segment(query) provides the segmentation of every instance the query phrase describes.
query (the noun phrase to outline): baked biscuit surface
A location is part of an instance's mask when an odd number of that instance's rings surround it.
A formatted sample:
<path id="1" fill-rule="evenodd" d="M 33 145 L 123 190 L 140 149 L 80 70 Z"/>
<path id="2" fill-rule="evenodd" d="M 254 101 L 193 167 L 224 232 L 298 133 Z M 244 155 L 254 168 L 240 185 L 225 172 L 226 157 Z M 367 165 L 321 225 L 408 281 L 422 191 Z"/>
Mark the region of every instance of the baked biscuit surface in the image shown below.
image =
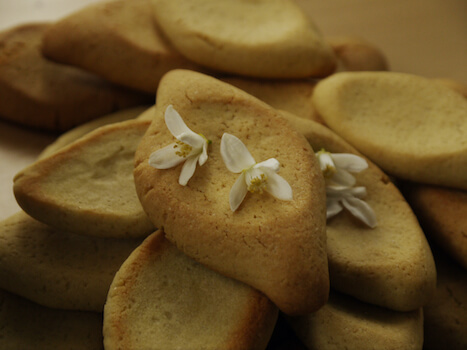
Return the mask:
<path id="1" fill-rule="evenodd" d="M 38 159 L 46 158 L 60 149 L 92 131 L 93 130 L 105 125 L 120 122 L 138 117 L 141 114 L 149 108 L 149 105 L 130 108 L 103 116 L 89 122 L 80 125 L 60 135 L 55 141 L 50 144 L 39 154 Z"/>
<path id="2" fill-rule="evenodd" d="M 467 348 L 467 335 L 466 331 L 467 317 L 467 274 L 465 269 L 464 269 L 448 256 L 439 250 L 435 250 L 434 253 L 439 275 L 436 292 L 432 300 L 424 309 L 424 319 L 425 347 L 428 350 L 455 349 L 463 349 Z"/>
<path id="3" fill-rule="evenodd" d="M 467 100 L 452 90 L 428 79 L 408 74 L 389 72 L 347 72 L 336 74 L 320 82 L 315 88 L 312 99 L 317 111 L 327 125 L 390 175 L 416 182 L 444 185 L 449 187 L 467 189 Z"/>
<path id="4" fill-rule="evenodd" d="M 248 349 L 264 349 L 272 333 L 278 314 L 277 309 L 262 293 L 237 281 L 222 276 L 187 257 L 172 244 L 165 239 L 162 231 L 158 231 L 151 235 L 130 255 L 114 278 L 107 300 L 104 313 L 104 344 L 106 349 Z"/>
<path id="5" fill-rule="evenodd" d="M 333 350 L 347 349 L 352 350 L 391 350 L 395 349 L 404 350 L 420 350 L 423 346 L 423 312 L 421 308 L 410 312 L 398 312 L 364 303 L 336 292 L 332 292 L 327 304 L 315 313 L 308 315 L 288 319 L 293 329 L 308 349 Z"/>
<path id="6" fill-rule="evenodd" d="M 374 45 L 360 38 L 343 36 L 344 37 L 335 37 L 327 38 L 337 57 L 338 63 L 337 71 L 384 71 L 388 70 L 389 66 L 387 59 L 382 51 Z"/>
<path id="7" fill-rule="evenodd" d="M 65 131 L 75 126 L 116 110 L 149 102 L 149 96 L 111 84 L 96 76 L 78 68 L 58 64 L 46 59 L 41 55 L 40 48 L 42 37 L 51 24 L 47 23 L 35 23 L 22 25 L 0 32 L 0 117 L 25 126 L 54 131 Z"/>
<path id="8" fill-rule="evenodd" d="M 467 218 L 465 214 L 467 211 L 467 192 L 465 191 L 436 186 L 410 183 L 403 187 L 403 191 L 422 225 L 428 237 L 440 247 L 444 250 L 462 266 L 467 270 Z"/>
<path id="9" fill-rule="evenodd" d="M 0 290 L 0 348 L 7 350 L 12 349 L 71 349 L 102 350 L 102 313 L 52 309 L 38 305 L 13 294 Z"/>
<path id="10" fill-rule="evenodd" d="M 18 213 L 0 222 L 0 256 L 0 288 L 24 297 L 46 307 L 70 310 L 84 310 L 102 312 L 106 296 L 114 275 L 120 266 L 132 251 L 140 244 L 142 240 L 132 239 L 106 239 L 73 234 L 52 228 L 35 220 L 23 212 Z"/>
<path id="11" fill-rule="evenodd" d="M 168 71 L 175 68 L 187 68 L 194 69 L 195 65 L 175 50 L 160 31 L 152 15 L 151 0 L 141 0 L 127 1 L 117 0 L 97 3 L 86 7 L 54 23 L 47 31 L 44 36 L 42 50 L 43 54 L 50 59 L 58 62 L 81 67 L 115 83 L 153 94 L 156 90 L 161 76 Z"/>
<path id="12" fill-rule="evenodd" d="M 355 175 L 357 186 L 365 186 L 366 195 L 363 199 L 375 212 L 377 223 L 374 228 L 368 227 L 345 210 L 333 217 L 327 220 L 326 230 L 327 234 L 327 247 L 331 285 L 334 289 L 363 301 L 398 311 L 410 311 L 418 309 L 427 304 L 433 296 L 436 286 L 436 269 L 430 247 L 418 222 L 409 205 L 396 187 L 382 171 L 369 160 L 368 168 Z M 354 148 L 333 132 L 321 124 L 300 118 L 288 116 L 289 120 L 304 134 L 314 149 L 324 149 L 333 153 L 347 153 L 360 154 Z"/>
<path id="13" fill-rule="evenodd" d="M 270 105 L 276 109 L 287 111 L 304 118 L 319 121 L 311 101 L 311 96 L 316 83 L 312 81 L 304 79 L 285 80 L 255 79 L 248 79 L 237 77 L 226 77 L 221 80 L 237 87 L 254 96 Z"/>
<path id="14" fill-rule="evenodd" d="M 144 236 L 152 232 L 153 227 L 143 210 L 136 194 L 132 175 L 134 152 L 150 122 L 139 120 L 130 120 L 101 127 L 70 144 L 47 158 L 41 159 L 18 173 L 14 179 L 14 191 L 18 204 L 32 217 L 51 226 L 80 234 L 105 237 L 129 237 Z"/>
<path id="15" fill-rule="evenodd" d="M 205 0 L 193 2 L 166 0 L 153 1 L 154 14 L 160 27 L 180 53 L 198 64 L 223 72 L 255 77 L 276 78 L 293 78 L 315 76 L 326 76 L 335 69 L 335 58 L 332 50 L 311 21 L 293 1 L 286 0 L 260 1 L 243 0 L 239 1 L 231 0 L 227 1 Z"/>
<path id="16" fill-rule="evenodd" d="M 323 181 L 313 153 L 306 140 L 270 107 L 232 86 L 198 73 L 186 71 L 174 71 L 165 76 L 159 88 L 154 119 L 138 148 L 135 158 L 135 184 L 143 207 L 154 224 L 159 227 L 164 227 L 168 239 L 173 242 L 188 255 L 215 270 L 254 286 L 262 291 L 287 312 L 294 313 L 315 309 L 326 300 L 328 287 L 324 232 L 325 206 Z M 259 194 L 248 193 L 239 208 L 234 213 L 229 206 L 229 193 L 239 175 L 228 171 L 222 159 L 219 148 L 224 133 L 233 134 L 242 140 L 258 163 L 273 157 L 280 162 L 280 175 L 291 185 L 293 192 L 293 201 L 278 200 L 267 193 Z M 155 169 L 148 164 L 149 154 L 175 141 L 164 123 L 163 115 L 168 105 L 173 105 L 191 129 L 202 134 L 213 143 L 208 148 L 208 161 L 203 165 L 198 167 L 186 186 L 179 185 L 180 166 L 163 170 Z"/>

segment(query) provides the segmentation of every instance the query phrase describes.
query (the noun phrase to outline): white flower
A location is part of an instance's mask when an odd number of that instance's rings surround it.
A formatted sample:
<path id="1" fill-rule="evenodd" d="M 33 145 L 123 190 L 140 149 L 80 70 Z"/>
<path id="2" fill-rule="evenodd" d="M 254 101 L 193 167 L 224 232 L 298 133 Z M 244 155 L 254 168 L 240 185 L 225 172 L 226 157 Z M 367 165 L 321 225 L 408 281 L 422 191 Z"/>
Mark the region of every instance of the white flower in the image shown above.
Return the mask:
<path id="1" fill-rule="evenodd" d="M 240 206 L 248 191 L 261 194 L 264 190 L 278 199 L 288 201 L 292 200 L 292 190 L 287 181 L 277 174 L 280 166 L 279 162 L 273 158 L 257 163 L 241 140 L 230 134 L 224 133 L 221 140 L 220 152 L 227 168 L 234 173 L 241 173 L 240 177 L 235 182 L 230 192 L 229 201 L 232 212 Z"/>
<path id="2" fill-rule="evenodd" d="M 345 208 L 354 216 L 362 221 L 369 227 L 374 228 L 377 223 L 375 214 L 371 207 L 364 201 L 359 198 L 364 198 L 366 195 L 366 189 L 362 186 L 357 187 L 339 186 L 326 186 L 327 217 L 328 219 L 336 215 Z"/>
<path id="3" fill-rule="evenodd" d="M 316 153 L 320 166 L 327 183 L 335 185 L 350 186 L 355 185 L 356 181 L 355 177 L 350 173 L 357 173 L 369 167 L 365 159 L 353 154 L 339 153 L 330 153 L 323 149 Z"/>
<path id="4" fill-rule="evenodd" d="M 375 227 L 377 223 L 375 214 L 371 207 L 361 199 L 366 196 L 366 188 L 362 186 L 355 187 L 356 179 L 351 173 L 356 173 L 360 172 L 368 167 L 366 160 L 354 154 L 336 153 L 332 153 L 322 150 L 316 153 L 322 171 L 325 178 L 326 185 L 327 217 L 328 219 L 338 214 L 345 208 L 353 215 L 371 228 Z"/>
<path id="5" fill-rule="evenodd" d="M 207 149 L 211 141 L 206 139 L 203 134 L 197 134 L 187 127 L 180 115 L 170 104 L 166 109 L 165 114 L 165 122 L 169 130 L 177 141 L 152 153 L 149 158 L 149 164 L 155 168 L 160 169 L 166 169 L 174 167 L 183 162 L 185 162 L 182 168 L 179 179 L 179 184 L 185 186 L 193 175 L 196 168 L 196 164 L 202 165 L 208 160 Z"/>

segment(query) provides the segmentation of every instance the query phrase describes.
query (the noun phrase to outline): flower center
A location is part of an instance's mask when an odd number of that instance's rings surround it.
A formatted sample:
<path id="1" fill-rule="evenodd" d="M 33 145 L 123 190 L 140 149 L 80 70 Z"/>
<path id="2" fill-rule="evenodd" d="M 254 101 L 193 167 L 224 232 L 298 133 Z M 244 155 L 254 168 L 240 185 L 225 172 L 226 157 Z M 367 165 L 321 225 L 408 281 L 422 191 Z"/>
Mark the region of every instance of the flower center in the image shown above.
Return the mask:
<path id="1" fill-rule="evenodd" d="M 331 178 L 336 172 L 336 168 L 335 167 L 328 164 L 323 171 L 323 176 L 327 179 Z"/>
<path id="2" fill-rule="evenodd" d="M 248 190 L 252 193 L 257 193 L 262 194 L 265 189 L 267 186 L 267 176 L 263 173 L 259 175 L 261 176 L 253 177 L 251 180 L 248 186 Z"/>
<path id="3" fill-rule="evenodd" d="M 180 157 L 185 158 L 190 154 L 192 150 L 192 146 L 189 145 L 181 141 L 176 141 L 176 144 L 173 146 L 175 150 L 175 154 Z"/>
<path id="4" fill-rule="evenodd" d="M 322 149 L 317 153 L 321 169 L 324 177 L 327 179 L 331 178 L 337 171 L 331 156 L 331 153 L 323 149 Z"/>

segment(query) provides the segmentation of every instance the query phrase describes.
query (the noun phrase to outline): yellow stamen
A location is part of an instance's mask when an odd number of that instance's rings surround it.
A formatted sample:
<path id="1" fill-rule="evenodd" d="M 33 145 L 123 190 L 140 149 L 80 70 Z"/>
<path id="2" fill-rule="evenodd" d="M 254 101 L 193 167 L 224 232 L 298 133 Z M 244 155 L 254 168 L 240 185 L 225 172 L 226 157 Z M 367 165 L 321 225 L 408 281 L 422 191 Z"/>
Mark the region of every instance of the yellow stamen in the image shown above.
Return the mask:
<path id="1" fill-rule="evenodd" d="M 180 141 L 176 141 L 176 144 L 174 145 L 174 149 L 179 149 L 174 153 L 177 155 L 181 157 L 185 158 L 190 154 L 192 150 L 192 146 L 189 145 Z"/>
<path id="2" fill-rule="evenodd" d="M 262 194 L 264 189 L 267 187 L 267 177 L 264 173 L 259 176 L 261 177 L 256 177 L 252 178 L 250 183 L 248 187 L 248 191 L 252 193 L 257 193 Z"/>
<path id="3" fill-rule="evenodd" d="M 331 153 L 326 151 L 325 149 L 321 149 L 318 153 L 318 157 L 320 162 L 320 166 L 324 177 L 328 179 L 332 177 L 337 171 L 337 170 L 333 162 L 331 157 Z"/>
<path id="4" fill-rule="evenodd" d="M 336 172 L 337 169 L 333 166 L 329 165 L 326 165 L 326 167 L 323 171 L 323 176 L 328 179 L 332 177 L 333 177 Z"/>

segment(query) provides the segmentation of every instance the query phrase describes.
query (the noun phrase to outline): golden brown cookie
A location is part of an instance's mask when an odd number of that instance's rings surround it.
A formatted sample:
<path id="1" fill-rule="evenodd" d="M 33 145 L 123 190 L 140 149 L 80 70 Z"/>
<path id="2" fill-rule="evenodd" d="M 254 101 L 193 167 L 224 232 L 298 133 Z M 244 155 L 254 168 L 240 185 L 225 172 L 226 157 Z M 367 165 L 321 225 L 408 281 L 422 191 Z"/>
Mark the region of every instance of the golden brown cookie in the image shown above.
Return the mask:
<path id="1" fill-rule="evenodd" d="M 48 307 L 72 310 L 102 311 L 108 290 L 113 277 L 123 262 L 140 243 L 140 239 L 105 239 L 73 234 L 52 228 L 33 219 L 22 211 L 0 222 L 0 257 L 0 288 L 22 296 L 37 303 Z"/>
<path id="2" fill-rule="evenodd" d="M 163 231 L 160 230 L 148 237 L 128 258 L 117 273 L 111 286 L 104 311 L 104 344 L 106 349 L 265 349 L 274 327 L 277 318 L 278 310 L 263 294 L 244 284 L 221 275 L 205 267 L 186 256 L 164 238 Z"/>
<path id="3" fill-rule="evenodd" d="M 285 312 L 293 314 L 311 312 L 325 303 L 329 287 L 325 237 L 325 204 L 323 179 L 313 151 L 304 137 L 286 122 L 276 110 L 245 92 L 214 78 L 193 71 L 178 70 L 168 73 L 162 80 L 158 90 L 156 108 L 152 124 L 143 138 L 135 155 L 135 185 L 144 209 L 156 227 L 163 227 L 168 239 L 173 242 L 190 257 L 221 273 L 244 282 L 262 291 Z M 234 184 L 242 187 L 242 179 L 248 169 L 235 174 L 226 167 L 220 151 L 222 137 L 226 133 L 236 136 L 243 142 L 257 163 L 274 157 L 280 164 L 279 176 L 290 184 L 293 200 L 279 200 L 267 192 L 268 180 L 271 176 L 271 188 L 275 188 L 275 173 L 258 182 L 258 192 L 266 185 L 265 193 L 248 193 L 237 210 L 232 212 L 229 195 Z M 170 104 L 179 113 L 188 127 L 213 142 L 208 147 L 208 159 L 204 165 L 198 166 L 186 186 L 178 184 L 182 165 L 162 170 L 151 166 L 148 161 L 152 153 L 169 145 L 176 140 L 164 121 L 164 114 Z"/>
<path id="4" fill-rule="evenodd" d="M 436 285 L 436 270 L 431 251 L 424 234 L 411 208 L 399 191 L 384 173 L 368 159 L 368 168 L 355 175 L 357 181 L 356 186 L 365 186 L 367 194 L 364 200 L 375 212 L 377 224 L 374 228 L 367 227 L 345 210 L 327 221 L 327 246 L 331 285 L 335 289 L 343 293 L 351 295 L 363 301 L 398 311 L 409 311 L 418 309 L 427 303 L 433 295 Z M 328 128 L 315 122 L 288 115 L 288 119 L 296 128 L 302 132 L 315 150 L 325 149 L 330 152 L 360 154 L 356 150 Z"/>
<path id="5" fill-rule="evenodd" d="M 407 183 L 402 187 L 404 194 L 414 210 L 426 233 L 435 244 L 443 249 L 462 266 L 467 270 L 467 191 L 457 190 L 436 186 L 411 183 Z"/>
<path id="6" fill-rule="evenodd" d="M 343 72 L 335 74 L 319 82 L 315 88 L 312 98 L 315 107 L 326 124 L 343 138 L 368 157 L 386 172 L 397 177 L 416 182 L 434 184 L 467 190 L 467 99 L 452 90 L 430 79 L 408 74 L 391 72 Z"/>
<path id="7" fill-rule="evenodd" d="M 155 229 L 143 210 L 136 193 L 133 178 L 133 159 L 135 151 L 150 122 L 142 120 L 129 120 L 99 128 L 61 149 L 47 158 L 41 159 L 22 170 L 15 176 L 13 189 L 17 201 L 21 208 L 34 218 L 55 228 L 86 235 L 118 238 L 146 236 Z"/>
<path id="8" fill-rule="evenodd" d="M 421 350 L 423 346 L 423 313 L 421 308 L 410 312 L 397 312 L 365 303 L 336 292 L 331 292 L 328 303 L 315 313 L 304 316 L 287 319 L 296 333 L 308 349 L 331 350 L 345 349 L 350 350 Z"/>
<path id="9" fill-rule="evenodd" d="M 97 128 L 105 125 L 119 122 L 135 118 L 147 110 L 150 106 L 140 106 L 122 110 L 106 115 L 78 126 L 61 135 L 52 143 L 43 150 L 38 157 L 38 159 L 46 158 L 61 148 L 69 144 Z"/>
<path id="10" fill-rule="evenodd" d="M 160 32 L 153 18 L 151 0 L 115 0 L 93 4 L 62 19 L 53 24 L 47 31 L 44 37 L 42 51 L 45 56 L 55 61 L 83 68 L 115 83 L 153 94 L 155 93 L 159 81 L 163 74 L 174 68 L 187 68 L 194 69 L 198 67 L 180 55 L 171 45 Z"/>
<path id="11" fill-rule="evenodd" d="M 379 48 L 363 39 L 356 37 L 350 37 L 344 36 L 342 37 L 331 37 L 326 39 L 329 43 L 334 51 L 338 62 L 338 71 L 386 71 L 390 68 L 386 57 L 382 51 Z"/>
<path id="12" fill-rule="evenodd" d="M 309 80 L 278 80 L 256 79 L 249 79 L 237 77 L 226 77 L 221 80 L 237 87 L 254 96 L 270 105 L 276 109 L 287 111 L 301 117 L 317 121 L 321 121 L 314 108 L 311 101 L 311 97 L 316 82 Z"/>
<path id="13" fill-rule="evenodd" d="M 467 85 L 459 81 L 453 80 L 455 79 L 441 78 L 437 78 L 439 79 L 434 79 L 435 81 L 436 82 L 445 86 L 452 89 L 460 94 L 464 97 L 467 98 Z"/>
<path id="14" fill-rule="evenodd" d="M 153 121 L 152 120 L 155 114 L 155 105 L 152 105 L 152 106 L 148 108 L 137 117 L 136 119 L 141 120 Z"/>
<path id="15" fill-rule="evenodd" d="M 467 320 L 467 272 L 448 256 L 434 248 L 434 253 L 438 271 L 438 280 L 436 292 L 432 300 L 424 308 L 424 324 L 425 342 L 424 349 L 429 350 L 460 349 L 467 349 L 467 334 L 466 330 Z"/>
<path id="16" fill-rule="evenodd" d="M 19 124 L 40 129 L 56 131 L 65 131 L 75 126 L 117 110 L 149 102 L 149 95 L 139 93 L 110 84 L 102 79 L 80 69 L 69 67 L 49 61 L 40 54 L 40 46 L 43 34 L 49 28 L 50 24 L 42 23 L 23 25 L 6 30 L 0 33 L 0 117 Z"/>
<path id="17" fill-rule="evenodd" d="M 98 350 L 102 349 L 102 313 L 62 310 L 44 307 L 0 289 L 0 349 L 67 349 Z"/>
<path id="18" fill-rule="evenodd" d="M 226 0 L 222 1 L 212 0 L 199 0 L 191 3 L 181 0 L 153 0 L 154 14 L 162 30 L 177 49 L 190 60 L 217 71 L 252 77 L 267 78 L 302 78 L 311 76 L 322 77 L 332 73 L 335 67 L 334 53 L 310 19 L 293 0 Z"/>

